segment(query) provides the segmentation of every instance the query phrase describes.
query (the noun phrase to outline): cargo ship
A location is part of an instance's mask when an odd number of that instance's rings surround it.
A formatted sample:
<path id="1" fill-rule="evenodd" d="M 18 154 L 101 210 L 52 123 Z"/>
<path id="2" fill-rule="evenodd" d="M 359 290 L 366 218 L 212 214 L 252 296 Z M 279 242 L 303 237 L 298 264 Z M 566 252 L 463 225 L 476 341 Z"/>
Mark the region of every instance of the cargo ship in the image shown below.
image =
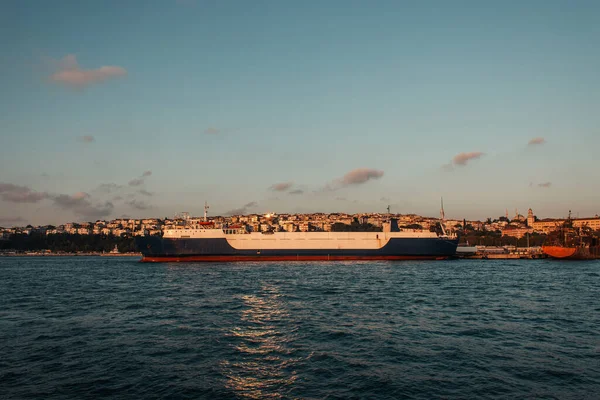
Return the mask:
<path id="1" fill-rule="evenodd" d="M 193 222 L 185 221 L 182 225 L 166 228 L 161 236 L 144 235 L 136 237 L 136 244 L 142 255 L 141 262 L 202 262 L 241 261 L 321 261 L 356 260 L 437 260 L 446 259 L 455 255 L 459 238 L 455 235 L 447 235 L 441 223 L 442 231 L 438 233 L 429 231 L 399 228 L 397 220 L 392 218 L 383 224 L 383 229 L 379 232 L 253 232 L 241 225 L 219 226 L 213 222 L 207 220 L 205 207 L 204 221 Z"/>
<path id="2" fill-rule="evenodd" d="M 554 231 L 549 234 L 542 248 L 543 252 L 551 258 L 569 260 L 585 260 L 600 259 L 600 239 L 593 234 L 593 231 L 585 226 L 579 227 L 575 227 L 571 218 L 571 213 L 569 210 L 569 216 L 567 220 Z"/>

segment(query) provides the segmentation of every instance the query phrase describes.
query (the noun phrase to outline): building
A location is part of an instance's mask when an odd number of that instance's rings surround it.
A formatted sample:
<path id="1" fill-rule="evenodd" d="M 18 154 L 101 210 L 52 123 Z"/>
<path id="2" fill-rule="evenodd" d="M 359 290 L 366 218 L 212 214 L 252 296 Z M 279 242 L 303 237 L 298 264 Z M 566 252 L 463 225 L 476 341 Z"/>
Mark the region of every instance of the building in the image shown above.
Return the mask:
<path id="1" fill-rule="evenodd" d="M 595 218 L 591 218 L 573 219 L 573 226 L 576 227 L 582 227 L 586 226 L 592 229 L 593 230 L 600 230 L 600 217 L 593 217 Z"/>
<path id="2" fill-rule="evenodd" d="M 530 207 L 528 211 L 527 222 L 527 226 L 532 228 L 535 221 L 535 217 L 531 208 Z"/>
<path id="3" fill-rule="evenodd" d="M 533 233 L 534 229 L 530 227 L 516 227 L 510 226 L 505 228 L 502 232 L 503 236 L 508 236 L 515 237 L 519 239 L 523 237 L 527 234 L 529 234 Z"/>

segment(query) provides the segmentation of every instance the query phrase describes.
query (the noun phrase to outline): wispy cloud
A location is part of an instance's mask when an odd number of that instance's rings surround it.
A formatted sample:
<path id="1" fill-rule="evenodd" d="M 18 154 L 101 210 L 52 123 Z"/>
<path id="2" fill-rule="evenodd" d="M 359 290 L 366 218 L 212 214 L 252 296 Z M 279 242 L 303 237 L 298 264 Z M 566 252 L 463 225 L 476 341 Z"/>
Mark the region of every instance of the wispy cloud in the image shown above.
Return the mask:
<path id="1" fill-rule="evenodd" d="M 139 200 L 134 199 L 127 202 L 127 204 L 131 207 L 138 210 L 146 210 L 150 208 L 151 208 L 151 206 L 144 202 Z"/>
<path id="2" fill-rule="evenodd" d="M 300 189 L 295 189 L 297 190 L 293 190 L 288 193 L 291 195 L 300 195 L 304 193 L 304 191 Z"/>
<path id="3" fill-rule="evenodd" d="M 85 217 L 96 218 L 108 217 L 112 212 L 114 205 L 110 202 L 99 203 L 95 205 L 91 202 L 89 193 L 79 192 L 72 195 L 61 194 L 52 196 L 52 199 L 55 205 L 62 209 L 74 212 L 74 213 Z"/>
<path id="4" fill-rule="evenodd" d="M 16 216 L 18 217 L 0 217 L 0 224 L 14 224 L 26 221 L 20 216 Z"/>
<path id="5" fill-rule="evenodd" d="M 277 192 L 285 191 L 289 189 L 293 186 L 293 183 L 291 182 L 283 182 L 281 183 L 277 183 L 270 186 L 269 189 L 273 191 L 279 191 Z"/>
<path id="6" fill-rule="evenodd" d="M 542 183 L 540 183 L 539 182 L 538 187 L 544 188 L 548 188 L 552 186 L 551 182 L 546 182 Z"/>
<path id="7" fill-rule="evenodd" d="M 482 152 L 477 151 L 475 152 L 463 152 L 458 154 L 453 158 L 452 162 L 454 165 L 463 166 L 467 165 L 470 161 L 478 159 L 484 155 L 484 153 Z"/>
<path id="8" fill-rule="evenodd" d="M 79 139 L 77 140 L 83 143 L 91 143 L 95 142 L 95 140 L 94 136 L 88 135 L 83 135 L 85 136 L 80 136 L 76 139 Z"/>
<path id="9" fill-rule="evenodd" d="M 257 202 L 253 201 L 248 203 L 247 203 L 243 206 L 239 208 L 233 209 L 226 212 L 226 215 L 244 215 L 248 213 L 249 209 L 253 208 L 257 206 Z"/>
<path id="10" fill-rule="evenodd" d="M 82 88 L 92 84 L 103 82 L 107 80 L 127 75 L 126 69 L 118 66 L 103 66 L 96 69 L 82 69 L 79 65 L 75 55 L 69 54 L 59 61 L 57 71 L 50 76 L 50 81 L 70 87 Z"/>
<path id="11" fill-rule="evenodd" d="M 37 192 L 33 190 L 26 186 L 21 186 L 8 183 L 0 183 L 0 197 L 5 201 L 19 203 L 36 203 L 49 197 L 49 194 L 45 192 Z"/>
<path id="12" fill-rule="evenodd" d="M 139 177 L 135 178 L 128 182 L 128 185 L 131 186 L 138 186 L 142 185 L 145 181 L 146 178 L 152 175 L 152 172 L 148 170 L 148 171 L 143 172 L 143 174 Z"/>
<path id="13" fill-rule="evenodd" d="M 482 152 L 477 151 L 475 152 L 462 152 L 454 156 L 452 160 L 449 163 L 442 165 L 442 169 L 448 171 L 453 171 L 455 166 L 461 167 L 465 166 L 472 161 L 480 158 L 486 154 Z"/>
<path id="14" fill-rule="evenodd" d="M 123 187 L 122 186 L 115 183 L 103 183 L 98 186 L 96 190 L 103 193 L 111 193 L 119 190 Z"/>
<path id="15" fill-rule="evenodd" d="M 541 145 L 545 143 L 547 143 L 546 142 L 545 138 L 541 137 L 537 137 L 532 139 L 528 142 L 528 145 L 532 146 L 533 145 Z"/>
<path id="16" fill-rule="evenodd" d="M 204 130 L 204 134 L 211 135 L 216 135 L 222 132 L 221 131 L 221 130 L 217 128 L 213 127 L 209 127 Z"/>
<path id="17" fill-rule="evenodd" d="M 51 200 L 56 207 L 73 212 L 79 215 L 87 217 L 95 217 L 100 218 L 110 215 L 114 207 L 112 203 L 108 201 L 93 204 L 90 194 L 83 192 L 78 192 L 72 195 L 62 194 L 53 194 L 46 192 L 36 192 L 26 186 L 21 186 L 8 183 L 0 183 L 0 197 L 2 200 L 16 203 L 37 203 L 46 199 Z M 111 187 L 113 185 L 107 184 Z"/>
<path id="18" fill-rule="evenodd" d="M 153 193 L 145 190 L 144 189 L 140 189 L 139 191 L 138 189 L 138 193 L 143 195 L 146 196 L 153 196 Z"/>

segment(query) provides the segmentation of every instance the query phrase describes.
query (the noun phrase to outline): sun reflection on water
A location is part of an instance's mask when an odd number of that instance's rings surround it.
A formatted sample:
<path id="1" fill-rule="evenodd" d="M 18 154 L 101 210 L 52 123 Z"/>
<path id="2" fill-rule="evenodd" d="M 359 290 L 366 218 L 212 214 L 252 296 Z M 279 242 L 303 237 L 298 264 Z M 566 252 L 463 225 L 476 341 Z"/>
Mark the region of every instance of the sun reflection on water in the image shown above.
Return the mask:
<path id="1" fill-rule="evenodd" d="M 254 295 L 245 295 L 241 297 L 245 307 L 240 316 L 239 325 L 229 331 L 227 335 L 235 339 L 233 346 L 236 352 L 237 360 L 222 363 L 222 369 L 227 379 L 227 387 L 233 390 L 241 397 L 253 399 L 290 397 L 287 392 L 296 379 L 295 370 L 296 359 L 291 357 L 291 351 L 288 345 L 293 338 L 294 330 L 291 326 L 291 319 L 277 287 L 272 285 L 263 285 L 258 293 Z"/>

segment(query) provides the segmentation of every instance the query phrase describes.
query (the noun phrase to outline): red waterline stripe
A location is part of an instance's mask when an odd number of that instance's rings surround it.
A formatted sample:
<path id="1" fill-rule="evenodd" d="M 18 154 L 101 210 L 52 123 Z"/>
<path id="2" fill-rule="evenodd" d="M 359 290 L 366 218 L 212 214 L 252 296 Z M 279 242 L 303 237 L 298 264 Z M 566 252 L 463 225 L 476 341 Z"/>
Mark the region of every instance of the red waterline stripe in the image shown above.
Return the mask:
<path id="1" fill-rule="evenodd" d="M 184 256 L 180 257 L 174 256 L 154 257 L 150 256 L 146 256 L 141 259 L 141 262 L 222 262 L 245 261 L 339 261 L 362 260 L 445 260 L 450 256 L 326 256 L 306 256 L 302 255 L 294 256 L 256 256 Z"/>

